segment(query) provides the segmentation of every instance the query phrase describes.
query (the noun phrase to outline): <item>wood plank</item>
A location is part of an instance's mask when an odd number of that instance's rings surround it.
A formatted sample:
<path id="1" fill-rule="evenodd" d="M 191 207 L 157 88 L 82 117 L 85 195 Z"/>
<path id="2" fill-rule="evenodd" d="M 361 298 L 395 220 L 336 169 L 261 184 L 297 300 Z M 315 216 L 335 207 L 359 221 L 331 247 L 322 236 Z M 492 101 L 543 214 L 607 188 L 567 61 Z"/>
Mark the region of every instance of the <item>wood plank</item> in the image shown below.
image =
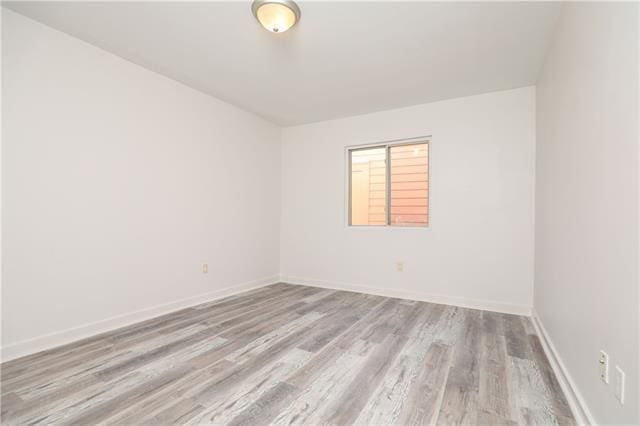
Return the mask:
<path id="1" fill-rule="evenodd" d="M 510 355 L 508 358 L 507 366 L 511 378 L 512 384 L 514 404 L 518 410 L 520 415 L 519 423 L 530 424 L 557 424 L 557 419 L 553 412 L 553 405 L 552 401 L 541 374 L 536 365 L 536 363 L 528 359 L 524 359 Z"/>
<path id="2" fill-rule="evenodd" d="M 452 350 L 450 346 L 434 343 L 430 347 L 425 357 L 425 363 L 408 392 L 407 399 L 403 404 L 403 408 L 398 417 L 398 424 L 433 424 L 438 415 L 451 362 Z"/>
<path id="3" fill-rule="evenodd" d="M 515 315 L 503 314 L 503 323 L 507 347 L 507 352 L 509 356 L 521 358 L 522 359 L 533 360 L 533 355 L 530 347 L 525 329 L 520 317 Z"/>
<path id="4" fill-rule="evenodd" d="M 438 423 L 455 424 L 475 424 L 477 420 L 476 414 L 478 410 L 479 378 L 481 345 L 480 324 L 480 311 L 468 310 L 465 313 L 464 329 L 462 337 L 454 348 L 453 360 L 448 374 L 438 419 Z"/>
<path id="5" fill-rule="evenodd" d="M 539 339 L 537 335 L 529 335 L 529 342 L 532 349 L 537 367 L 549 393 L 553 406 L 554 413 L 560 424 L 565 425 L 571 425 L 575 424 L 569 404 L 556 377 L 543 349 Z"/>
<path id="6" fill-rule="evenodd" d="M 326 422 L 334 424 L 350 424 L 355 421 L 377 388 L 396 357 L 408 340 L 407 336 L 389 334 L 373 351 L 357 374 L 345 390 L 335 396 L 330 407 L 325 410 L 324 417 Z"/>
<path id="7" fill-rule="evenodd" d="M 125 408 L 133 405 L 146 398 L 150 395 L 158 392 L 183 376 L 189 371 L 189 367 L 180 366 L 135 386 L 125 392 L 121 392 L 116 396 L 108 399 L 98 404 L 86 407 L 75 415 L 64 419 L 70 424 L 81 425 L 94 424 L 104 420 L 121 410 Z"/>
<path id="8" fill-rule="evenodd" d="M 318 376 L 304 388 L 294 388 L 288 396 L 289 405 L 281 408 L 279 415 L 271 421 L 271 425 L 306 424 L 316 424 L 324 422 L 323 414 L 329 407 L 336 395 L 340 394 L 355 378 L 359 371 L 363 368 L 367 358 L 366 354 L 357 349 L 342 353 L 335 363 L 322 370 Z M 283 404 L 286 400 L 280 399 L 278 403 Z M 365 345 L 364 341 L 360 340 L 361 344 Z M 369 346 L 370 351 L 373 346 Z"/>
<path id="9" fill-rule="evenodd" d="M 187 420 L 202 412 L 205 408 L 190 397 L 185 399 L 182 399 L 176 404 L 170 406 L 160 412 L 150 420 L 144 421 L 145 424 L 157 425 L 162 424 L 183 424 L 185 420 Z"/>
<path id="10" fill-rule="evenodd" d="M 529 318 L 413 301 L 309 287 L 277 284 L 182 310 L 1 365 L 1 424 L 201 424 L 434 424 L 576 424 Z"/>
<path id="11" fill-rule="evenodd" d="M 363 424 L 398 423 L 400 417 L 404 415 L 403 423 L 407 421 L 407 413 L 418 407 L 410 407 L 412 398 L 420 400 L 423 416 L 425 411 L 437 412 L 437 406 L 436 401 L 444 384 L 445 373 L 448 368 L 448 362 L 444 365 L 434 364 L 434 359 L 441 360 L 439 348 L 449 348 L 434 342 L 434 333 L 436 325 L 442 316 L 445 308 L 441 305 L 433 305 L 415 302 L 414 306 L 420 307 L 418 320 L 415 327 L 401 330 L 399 334 L 409 337 L 408 341 L 385 376 L 380 386 L 373 397 L 369 400 L 356 422 Z M 429 392 L 427 387 L 435 372 L 440 373 L 441 382 L 437 392 Z M 420 387 L 419 395 L 414 391 Z"/>
<path id="12" fill-rule="evenodd" d="M 269 419 L 275 417 L 278 413 L 283 404 L 282 401 L 286 400 L 287 395 L 294 391 L 293 387 L 287 383 L 281 382 L 267 392 L 257 401 L 228 423 L 229 426 L 253 426 L 266 424 L 265 419 Z"/>
<path id="13" fill-rule="evenodd" d="M 165 410 L 171 409 L 173 404 L 184 399 L 194 401 L 192 397 L 186 395 L 187 393 L 207 379 L 215 376 L 228 369 L 233 367 L 233 364 L 224 360 L 219 361 L 202 369 L 195 369 L 182 377 L 152 396 L 143 400 L 136 404 L 120 411 L 107 419 L 104 423 L 110 425 L 135 424 L 142 422 L 147 422 L 154 423 L 156 416 Z M 193 413 L 194 417 L 198 413 Z"/>
<path id="14" fill-rule="evenodd" d="M 296 370 L 306 363 L 312 355 L 311 353 L 297 348 L 292 348 L 283 355 L 276 363 L 268 365 L 261 369 L 228 392 L 218 392 L 215 397 L 206 401 L 206 409 L 201 413 L 190 420 L 189 424 L 201 424 L 205 423 L 226 424 L 236 417 L 270 391 Z"/>
<path id="15" fill-rule="evenodd" d="M 509 380 L 505 367 L 507 356 L 506 344 L 504 336 L 493 333 L 483 333 L 482 338 L 482 349 L 480 361 L 478 400 L 478 404 L 480 411 L 495 420 L 500 420 L 500 423 L 516 422 L 518 417 L 511 408 L 511 398 L 509 384 Z"/>

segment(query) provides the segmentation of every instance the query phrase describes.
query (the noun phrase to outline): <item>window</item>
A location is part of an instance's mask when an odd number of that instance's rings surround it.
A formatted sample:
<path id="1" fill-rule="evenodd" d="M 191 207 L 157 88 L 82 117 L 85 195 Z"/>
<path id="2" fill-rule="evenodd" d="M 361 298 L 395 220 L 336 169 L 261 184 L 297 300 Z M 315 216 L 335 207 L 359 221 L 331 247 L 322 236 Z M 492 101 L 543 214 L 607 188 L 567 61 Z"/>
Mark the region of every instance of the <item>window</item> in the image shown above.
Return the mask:
<path id="1" fill-rule="evenodd" d="M 353 148 L 348 150 L 349 172 L 349 225 L 354 226 L 394 226 L 427 227 L 429 222 L 428 199 L 429 186 L 428 173 L 428 141 L 376 145 L 362 148 Z"/>

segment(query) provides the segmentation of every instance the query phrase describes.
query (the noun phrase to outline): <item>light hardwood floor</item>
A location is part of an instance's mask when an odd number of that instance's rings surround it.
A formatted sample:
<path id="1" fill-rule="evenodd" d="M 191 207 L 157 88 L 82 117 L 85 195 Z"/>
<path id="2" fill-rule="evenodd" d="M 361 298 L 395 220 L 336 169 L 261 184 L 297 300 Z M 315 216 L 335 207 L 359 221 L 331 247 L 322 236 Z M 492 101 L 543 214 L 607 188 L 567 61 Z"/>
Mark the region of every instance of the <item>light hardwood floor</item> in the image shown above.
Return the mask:
<path id="1" fill-rule="evenodd" d="M 574 424 L 571 412 L 528 318 L 449 306 L 283 284 L 278 284 L 183 310 L 88 339 L 2 364 L 2 424 L 247 424 L 451 424 Z"/>

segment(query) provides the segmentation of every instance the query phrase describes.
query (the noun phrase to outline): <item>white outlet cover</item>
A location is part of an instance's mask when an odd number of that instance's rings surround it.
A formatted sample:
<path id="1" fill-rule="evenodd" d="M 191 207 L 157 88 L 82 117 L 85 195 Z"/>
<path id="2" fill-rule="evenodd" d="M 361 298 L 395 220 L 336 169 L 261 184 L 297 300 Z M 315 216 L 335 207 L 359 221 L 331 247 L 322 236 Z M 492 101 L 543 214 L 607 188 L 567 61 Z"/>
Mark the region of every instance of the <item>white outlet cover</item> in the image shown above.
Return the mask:
<path id="1" fill-rule="evenodd" d="M 621 404 L 624 404 L 625 394 L 625 382 L 626 376 L 623 370 L 619 366 L 615 366 L 615 376 L 616 380 L 615 385 L 615 395 Z"/>
<path id="2" fill-rule="evenodd" d="M 601 380 L 606 384 L 610 383 L 609 382 L 609 357 L 607 353 L 601 350 L 599 360 L 600 374 Z"/>

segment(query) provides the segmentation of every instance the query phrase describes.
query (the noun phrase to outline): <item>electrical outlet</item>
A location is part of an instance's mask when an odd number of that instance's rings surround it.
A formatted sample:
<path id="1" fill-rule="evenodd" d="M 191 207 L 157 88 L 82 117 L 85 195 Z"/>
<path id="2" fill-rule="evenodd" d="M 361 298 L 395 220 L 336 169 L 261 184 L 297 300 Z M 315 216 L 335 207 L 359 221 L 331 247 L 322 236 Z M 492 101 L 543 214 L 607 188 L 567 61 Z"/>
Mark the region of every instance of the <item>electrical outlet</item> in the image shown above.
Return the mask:
<path id="1" fill-rule="evenodd" d="M 207 274 L 208 272 L 208 265 L 207 263 L 203 263 L 202 266 L 202 272 L 203 274 Z"/>
<path id="2" fill-rule="evenodd" d="M 396 271 L 401 272 L 405 271 L 404 270 L 404 263 L 402 261 L 398 261 L 397 263 L 396 261 Z"/>
<path id="3" fill-rule="evenodd" d="M 609 382 L 609 357 L 607 353 L 601 350 L 600 353 L 599 363 L 600 365 L 600 374 L 601 380 L 606 384 L 610 383 Z"/>
<path id="4" fill-rule="evenodd" d="M 624 372 L 620 367 L 616 365 L 615 370 L 615 396 L 621 404 L 624 404 L 625 394 L 625 378 L 626 376 Z"/>

